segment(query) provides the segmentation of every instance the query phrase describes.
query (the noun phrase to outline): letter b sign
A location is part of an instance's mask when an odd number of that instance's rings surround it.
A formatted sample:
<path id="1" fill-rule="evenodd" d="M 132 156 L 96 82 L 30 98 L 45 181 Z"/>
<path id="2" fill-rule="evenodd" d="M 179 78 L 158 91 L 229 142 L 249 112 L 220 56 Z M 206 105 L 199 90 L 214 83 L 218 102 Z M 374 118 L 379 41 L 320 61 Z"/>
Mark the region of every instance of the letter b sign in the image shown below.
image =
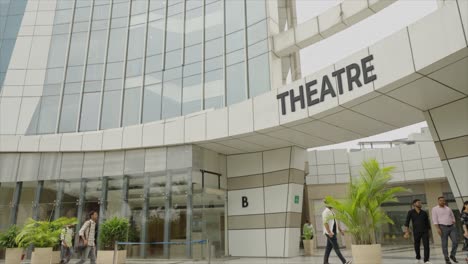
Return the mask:
<path id="1" fill-rule="evenodd" d="M 249 203 L 248 202 L 248 198 L 246 196 L 242 196 L 242 208 L 244 208 L 248 207 Z"/>

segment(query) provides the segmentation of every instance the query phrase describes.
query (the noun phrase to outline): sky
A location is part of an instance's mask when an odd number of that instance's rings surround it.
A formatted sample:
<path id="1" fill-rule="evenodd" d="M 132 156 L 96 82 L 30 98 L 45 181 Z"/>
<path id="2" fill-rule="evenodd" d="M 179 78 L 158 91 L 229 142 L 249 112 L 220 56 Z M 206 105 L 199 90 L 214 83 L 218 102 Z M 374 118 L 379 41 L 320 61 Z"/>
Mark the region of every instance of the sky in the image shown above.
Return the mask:
<path id="1" fill-rule="evenodd" d="M 437 6 L 436 0 L 398 0 L 398 1 L 370 17 L 337 34 L 319 42 L 311 46 L 301 50 L 301 68 L 303 76 L 309 75 L 346 57 L 372 44 L 377 42 L 409 25 L 432 12 L 436 10 Z M 426 121 L 416 124 L 377 135 L 352 141 L 331 145 L 314 148 L 319 150 L 337 148 L 345 149 L 358 148 L 357 142 L 362 141 L 386 141 L 405 138 L 410 134 L 420 132 L 420 128 L 427 127 Z M 342 2 L 344 0 L 296 0 L 297 14 L 298 23 L 302 23 L 322 13 L 328 9 Z M 350 1 L 366 1 L 364 0 L 347 0 Z"/>

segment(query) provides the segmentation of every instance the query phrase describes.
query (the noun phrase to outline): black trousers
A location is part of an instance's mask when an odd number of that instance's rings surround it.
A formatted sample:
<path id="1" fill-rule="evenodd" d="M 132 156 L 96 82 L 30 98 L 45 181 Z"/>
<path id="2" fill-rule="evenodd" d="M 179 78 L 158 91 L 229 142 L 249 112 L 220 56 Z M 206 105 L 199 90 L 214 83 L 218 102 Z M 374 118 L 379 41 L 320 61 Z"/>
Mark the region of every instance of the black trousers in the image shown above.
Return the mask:
<path id="1" fill-rule="evenodd" d="M 429 261 L 430 252 L 429 243 L 429 232 L 425 231 L 427 232 L 414 232 L 414 247 L 416 255 L 416 259 L 421 259 L 420 250 L 420 244 L 421 240 L 423 241 L 424 253 L 424 262 Z"/>
<path id="2" fill-rule="evenodd" d="M 333 249 L 338 257 L 341 261 L 343 263 L 347 262 L 346 261 L 346 260 L 341 253 L 338 243 L 337 239 L 336 234 L 332 237 L 325 235 L 327 238 L 327 243 L 325 251 L 324 260 L 323 264 L 328 264 L 329 257 L 332 250 Z"/>

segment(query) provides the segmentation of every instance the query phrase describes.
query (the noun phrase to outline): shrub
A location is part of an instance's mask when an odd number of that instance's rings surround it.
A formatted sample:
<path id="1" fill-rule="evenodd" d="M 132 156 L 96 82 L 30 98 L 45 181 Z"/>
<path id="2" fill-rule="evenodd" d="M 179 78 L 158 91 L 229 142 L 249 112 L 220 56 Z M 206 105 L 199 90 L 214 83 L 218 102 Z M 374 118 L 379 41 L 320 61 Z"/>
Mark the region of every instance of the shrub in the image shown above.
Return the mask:
<path id="1" fill-rule="evenodd" d="M 16 248 L 19 246 L 18 245 L 15 240 L 15 239 L 19 232 L 19 228 L 15 225 L 11 225 L 5 232 L 0 234 L 0 248 Z"/>
<path id="2" fill-rule="evenodd" d="M 99 244 L 102 249 L 109 250 L 113 250 L 116 242 L 126 242 L 127 240 L 129 228 L 129 221 L 125 218 L 114 217 L 107 220 L 99 227 L 100 233 L 100 239 Z M 119 249 L 124 249 L 124 246 L 119 246 Z"/>

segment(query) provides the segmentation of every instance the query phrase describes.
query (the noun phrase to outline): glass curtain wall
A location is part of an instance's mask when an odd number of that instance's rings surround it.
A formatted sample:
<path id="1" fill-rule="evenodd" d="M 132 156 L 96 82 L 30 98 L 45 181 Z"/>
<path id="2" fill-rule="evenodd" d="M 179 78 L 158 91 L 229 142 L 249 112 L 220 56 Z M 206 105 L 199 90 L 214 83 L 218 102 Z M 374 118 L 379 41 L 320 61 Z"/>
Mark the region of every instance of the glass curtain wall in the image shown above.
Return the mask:
<path id="1" fill-rule="evenodd" d="M 27 134 L 63 133 L 115 128 L 180 116 L 206 109 L 219 108 L 237 103 L 270 90 L 269 54 L 265 0 L 246 1 L 241 0 L 57 0 L 43 95 L 34 99 L 39 102 L 28 129 Z"/>

